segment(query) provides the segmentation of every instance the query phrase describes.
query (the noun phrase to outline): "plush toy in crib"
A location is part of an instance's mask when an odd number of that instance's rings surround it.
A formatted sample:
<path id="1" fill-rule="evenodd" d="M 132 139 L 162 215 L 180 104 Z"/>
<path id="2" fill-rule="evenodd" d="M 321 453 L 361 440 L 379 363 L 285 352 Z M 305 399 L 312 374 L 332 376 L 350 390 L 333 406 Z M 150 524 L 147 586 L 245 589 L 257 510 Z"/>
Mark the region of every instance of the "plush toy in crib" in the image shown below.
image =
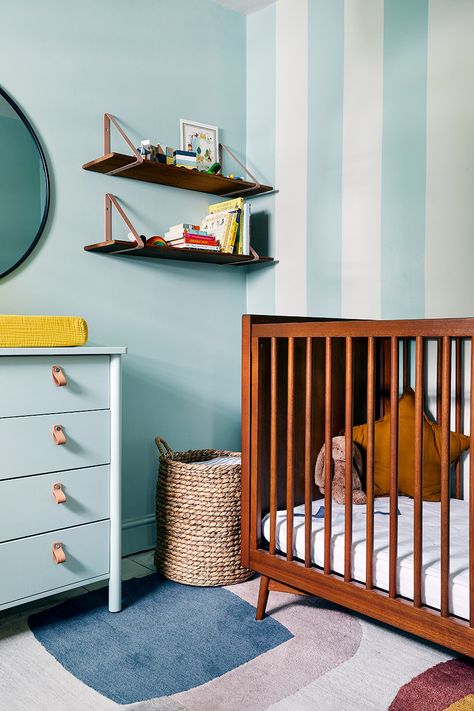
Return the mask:
<path id="1" fill-rule="evenodd" d="M 341 504 L 345 503 L 345 436 L 336 436 L 332 438 L 332 456 L 333 462 L 332 497 L 335 502 Z M 362 460 L 360 450 L 354 442 L 352 448 L 352 502 L 355 504 L 366 504 L 366 496 L 362 489 L 360 476 L 362 473 Z M 325 479 L 325 446 L 324 443 L 318 455 L 315 467 L 315 482 L 323 495 L 324 493 Z"/>

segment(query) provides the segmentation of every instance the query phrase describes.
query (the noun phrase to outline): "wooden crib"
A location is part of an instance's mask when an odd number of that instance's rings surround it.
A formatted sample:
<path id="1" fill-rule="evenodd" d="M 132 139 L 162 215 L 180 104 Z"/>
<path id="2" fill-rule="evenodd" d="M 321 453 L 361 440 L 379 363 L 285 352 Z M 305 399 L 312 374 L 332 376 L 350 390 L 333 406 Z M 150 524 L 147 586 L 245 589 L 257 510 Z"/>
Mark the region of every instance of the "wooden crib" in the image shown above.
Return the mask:
<path id="1" fill-rule="evenodd" d="M 460 463 L 451 476 L 449 452 L 451 428 L 462 432 L 464 419 L 470 434 L 470 452 L 474 452 L 474 318 L 392 321 L 352 321 L 244 315 L 243 320 L 242 405 L 242 564 L 262 574 L 256 618 L 263 618 L 270 589 L 316 595 L 474 658 L 474 494 L 474 460 L 471 455 L 464 492 Z M 344 430 L 346 452 L 352 453 L 352 426 L 367 422 L 368 437 L 366 479 L 365 583 L 355 581 L 352 568 L 353 505 L 351 495 L 351 453 L 345 460 L 345 482 L 343 571 L 337 574 L 332 568 L 331 438 Z M 436 419 L 441 426 L 441 469 L 439 610 L 426 606 L 422 600 L 423 538 L 423 505 L 422 498 L 423 416 L 427 393 L 428 347 L 434 356 Z M 400 393 L 410 385 L 415 392 L 413 531 L 413 599 L 402 597 L 397 585 L 398 529 L 405 521 L 398 513 L 398 410 Z M 374 586 L 374 508 L 380 499 L 374 498 L 374 422 L 390 409 L 390 492 L 387 521 L 389 543 L 387 592 Z M 468 560 L 468 620 L 450 613 L 450 506 L 462 497 L 468 498 L 465 543 Z M 312 563 L 313 502 L 320 497 L 324 510 L 324 565 Z M 304 551 L 300 557 L 294 554 L 294 507 L 303 505 Z M 314 467 L 318 452 L 325 443 L 326 478 L 324 498 L 314 484 Z M 277 511 L 285 513 L 286 553 L 277 544 Z M 270 531 L 266 539 L 262 532 L 264 519 Z"/>

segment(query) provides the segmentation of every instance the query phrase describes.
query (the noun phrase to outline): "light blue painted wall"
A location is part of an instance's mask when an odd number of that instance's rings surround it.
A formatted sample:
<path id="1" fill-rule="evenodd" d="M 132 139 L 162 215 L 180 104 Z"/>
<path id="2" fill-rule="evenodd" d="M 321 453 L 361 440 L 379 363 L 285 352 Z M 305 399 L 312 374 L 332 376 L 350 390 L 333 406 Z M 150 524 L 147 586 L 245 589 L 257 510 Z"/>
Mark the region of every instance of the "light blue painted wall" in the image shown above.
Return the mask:
<path id="1" fill-rule="evenodd" d="M 46 152 L 52 179 L 52 204 L 47 229 L 35 251 L 21 268 L 0 282 L 0 313 L 79 314 L 88 320 L 91 343 L 128 345 L 129 354 L 124 360 L 123 396 L 124 472 L 124 516 L 131 524 L 145 522 L 141 528 L 127 527 L 128 550 L 150 544 L 157 461 L 153 439 L 159 432 L 176 448 L 240 447 L 240 321 L 246 305 L 245 276 L 240 269 L 100 256 L 84 253 L 83 245 L 103 240 L 103 194 L 109 191 L 119 196 L 137 229 L 147 235 L 161 233 L 173 223 L 200 220 L 210 200 L 205 195 L 84 172 L 80 165 L 102 153 L 102 112 L 112 112 L 135 139 L 146 138 L 177 146 L 180 116 L 218 125 L 222 129 L 221 138 L 241 156 L 245 153 L 246 53 L 245 18 L 208 0 L 83 0 L 76 4 L 55 0 L 2 0 L 1 84 L 20 104 L 36 128 Z"/>
<path id="2" fill-rule="evenodd" d="M 276 6 L 272 5 L 247 16 L 247 104 L 246 108 L 247 134 L 247 166 L 262 183 L 273 186 L 275 181 L 276 57 Z M 257 252 L 275 255 L 275 195 L 257 197 L 252 200 L 252 242 Z M 275 291 L 276 287 L 274 267 L 249 269 L 247 277 L 247 311 L 251 313 L 272 314 L 275 310 Z"/>
<path id="3" fill-rule="evenodd" d="M 341 315 L 341 251 L 342 229 L 342 153 L 343 129 L 344 32 L 344 0 L 334 0 L 329 3 L 324 0 L 310 0 L 308 4 L 308 87 L 301 88 L 308 91 L 308 171 L 307 180 L 308 202 L 307 233 L 307 310 L 310 315 L 337 317 Z"/>

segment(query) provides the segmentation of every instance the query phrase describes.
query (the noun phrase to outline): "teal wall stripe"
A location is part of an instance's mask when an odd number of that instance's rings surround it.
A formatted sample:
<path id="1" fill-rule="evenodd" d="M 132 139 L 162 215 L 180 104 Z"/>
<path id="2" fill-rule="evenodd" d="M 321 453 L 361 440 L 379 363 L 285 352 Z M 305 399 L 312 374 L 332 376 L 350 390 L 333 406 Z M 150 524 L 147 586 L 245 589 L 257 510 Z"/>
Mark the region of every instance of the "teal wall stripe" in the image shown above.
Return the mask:
<path id="1" fill-rule="evenodd" d="M 308 157 L 307 258 L 308 262 L 307 285 L 307 306 L 309 315 L 341 316 L 341 254 L 342 232 L 342 149 L 343 125 L 344 38 L 344 0 L 310 0 L 308 10 L 308 63 Z M 291 136 L 288 143 L 291 149 Z M 299 156 L 295 156 L 296 164 Z"/>
<path id="2" fill-rule="evenodd" d="M 426 176 L 426 111 L 428 0 L 384 0 L 384 78 L 383 103 L 382 175 L 381 248 L 381 308 L 382 318 L 424 317 L 425 198 Z"/>

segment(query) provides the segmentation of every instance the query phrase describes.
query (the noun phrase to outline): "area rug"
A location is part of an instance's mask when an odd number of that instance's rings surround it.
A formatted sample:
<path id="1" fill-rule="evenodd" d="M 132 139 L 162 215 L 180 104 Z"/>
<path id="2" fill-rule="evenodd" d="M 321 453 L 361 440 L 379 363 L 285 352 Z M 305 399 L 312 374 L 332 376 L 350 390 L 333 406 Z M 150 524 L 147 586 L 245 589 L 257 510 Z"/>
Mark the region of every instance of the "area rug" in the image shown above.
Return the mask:
<path id="1" fill-rule="evenodd" d="M 166 580 L 155 574 L 128 581 L 123 586 L 123 611 L 119 614 L 110 614 L 107 609 L 107 589 L 102 589 L 67 601 L 57 607 L 48 609 L 29 617 L 30 627 L 38 641 L 70 672 L 86 684 L 113 701 L 123 704 L 164 696 L 170 696 L 202 685 L 244 664 L 292 638 L 292 632 L 269 616 L 260 626 L 254 619 L 252 605 L 223 588 L 192 588 Z"/>
<path id="2" fill-rule="evenodd" d="M 105 711 L 122 708 L 137 711 L 377 711 L 474 711 L 474 668 L 472 662 L 449 651 L 354 614 L 319 599 L 271 592 L 268 608 L 269 616 L 258 624 L 254 619 L 259 580 L 223 589 L 181 586 L 154 575 L 125 583 L 125 610 L 119 614 L 107 614 L 105 591 L 95 591 L 27 617 L 21 610 L 0 618 L 0 711 Z"/>

